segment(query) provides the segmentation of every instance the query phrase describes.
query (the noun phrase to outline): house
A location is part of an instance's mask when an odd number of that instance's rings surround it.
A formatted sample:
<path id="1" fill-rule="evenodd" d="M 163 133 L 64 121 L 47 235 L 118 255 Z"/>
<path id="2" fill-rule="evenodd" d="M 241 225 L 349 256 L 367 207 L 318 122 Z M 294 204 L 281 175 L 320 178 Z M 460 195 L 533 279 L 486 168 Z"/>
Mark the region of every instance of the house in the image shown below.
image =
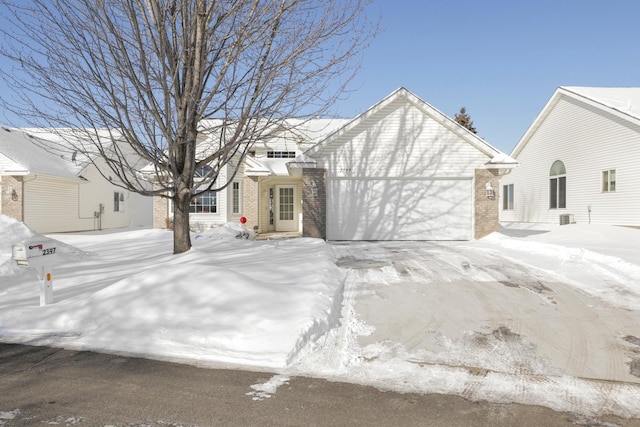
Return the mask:
<path id="1" fill-rule="evenodd" d="M 558 223 L 563 224 L 572 222 L 640 226 L 640 174 L 637 169 L 640 158 L 640 88 L 572 87 L 559 87 L 513 150 L 512 155 L 521 165 L 501 179 L 502 200 L 500 218 L 504 222 Z"/>
<path id="2" fill-rule="evenodd" d="M 405 89 L 400 88 L 353 120 L 313 120 L 306 122 L 285 121 L 276 136 L 256 144 L 252 153 L 241 164 L 232 185 L 202 201 L 196 199 L 192 204 L 192 223 L 221 223 L 244 216 L 248 225 L 261 233 L 287 231 L 330 240 L 467 240 L 483 236 L 498 229 L 498 199 L 495 193 L 500 175 L 515 166 L 515 161 Z M 162 227 L 171 210 L 167 201 L 156 197 L 155 224 Z M 202 209 L 197 205 L 216 202 Z"/>
<path id="3" fill-rule="evenodd" d="M 315 119 L 311 120 L 287 119 L 276 125 L 276 129 L 270 129 L 268 137 L 255 143 L 248 154 L 242 162 L 233 161 L 222 167 L 217 181 L 223 185 L 231 181 L 225 189 L 206 192 L 192 201 L 190 209 L 190 221 L 192 230 L 200 231 L 229 222 L 238 222 L 242 216 L 247 219 L 246 226 L 261 233 L 280 232 L 296 232 L 301 233 L 303 229 L 301 204 L 302 186 L 302 177 L 300 168 L 290 168 L 295 159 L 325 136 L 344 124 L 346 119 Z M 154 197 L 154 227 L 163 228 L 171 224 L 173 208 L 169 198 Z M 214 128 L 216 124 L 205 121 L 200 125 L 205 131 L 201 133 L 203 139 L 199 143 L 199 149 L 206 153 L 209 145 L 216 146 L 218 136 L 208 134 L 206 129 Z M 197 171 L 195 179 L 198 180 L 198 176 L 202 171 Z"/>
<path id="4" fill-rule="evenodd" d="M 151 226 L 152 212 L 152 200 L 116 186 L 100 175 L 96 165 L 101 166 L 102 159 L 98 158 L 90 160 L 71 150 L 60 150 L 61 140 L 57 140 L 53 134 L 34 129 L 25 130 L 2 127 L 0 131 L 0 213 L 11 216 L 22 221 L 34 231 L 40 233 L 66 232 L 116 228 L 130 226 Z"/>
<path id="5" fill-rule="evenodd" d="M 327 240 L 467 240 L 479 238 L 498 229 L 498 200 L 495 193 L 500 175 L 515 166 L 514 161 L 406 89 L 400 88 L 309 150 L 305 154 L 316 162 L 315 168 L 318 178 L 324 173 L 324 179 L 318 179 L 316 184 L 326 196 L 325 217 L 320 216 L 319 230 L 325 228 Z"/>

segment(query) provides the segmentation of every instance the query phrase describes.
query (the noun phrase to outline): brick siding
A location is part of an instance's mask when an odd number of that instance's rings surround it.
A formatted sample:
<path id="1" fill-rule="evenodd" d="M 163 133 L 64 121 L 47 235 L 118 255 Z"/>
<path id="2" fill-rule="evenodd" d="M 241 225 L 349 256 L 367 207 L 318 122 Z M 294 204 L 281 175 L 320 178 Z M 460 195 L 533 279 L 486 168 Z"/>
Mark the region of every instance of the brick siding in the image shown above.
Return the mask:
<path id="1" fill-rule="evenodd" d="M 326 238 L 326 191 L 325 170 L 321 168 L 305 168 L 303 171 L 303 179 L 302 188 L 303 194 L 302 198 L 303 204 L 303 237 Z M 317 190 L 317 195 L 313 195 L 314 182 Z"/>
<path id="2" fill-rule="evenodd" d="M 2 213 L 8 216 L 10 216 L 20 221 L 24 221 L 23 194 L 23 176 L 2 176 L 0 179 L 2 183 L 0 187 L 1 197 L 2 198 L 1 203 Z"/>
<path id="3" fill-rule="evenodd" d="M 475 238 L 479 239 L 493 232 L 498 231 L 499 225 L 499 171 L 495 169 L 475 169 Z M 487 197 L 486 183 L 490 183 L 494 191 L 493 198 Z"/>
<path id="4" fill-rule="evenodd" d="M 242 183 L 242 195 L 241 199 L 242 203 L 241 209 L 241 213 L 247 220 L 245 225 L 249 230 L 253 230 L 260 224 L 258 223 L 259 217 L 258 206 L 259 190 L 258 179 L 257 177 L 245 176 Z"/>

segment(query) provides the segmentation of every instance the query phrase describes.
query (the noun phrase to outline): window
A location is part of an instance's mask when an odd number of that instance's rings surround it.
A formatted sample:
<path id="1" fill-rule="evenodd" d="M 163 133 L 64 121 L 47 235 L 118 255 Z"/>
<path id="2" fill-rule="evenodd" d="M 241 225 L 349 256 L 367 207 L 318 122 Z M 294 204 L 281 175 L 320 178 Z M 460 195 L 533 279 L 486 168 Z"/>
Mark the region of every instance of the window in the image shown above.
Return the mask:
<path id="1" fill-rule="evenodd" d="M 514 184 L 503 185 L 503 210 L 513 210 L 514 208 Z"/>
<path id="2" fill-rule="evenodd" d="M 190 213 L 217 213 L 217 195 L 215 191 L 207 191 L 192 200 L 190 206 Z"/>
<path id="3" fill-rule="evenodd" d="M 566 170 L 562 161 L 556 160 L 553 164 L 550 170 L 549 193 L 549 209 L 562 209 L 566 208 Z"/>
<path id="4" fill-rule="evenodd" d="M 602 192 L 616 192 L 616 169 L 611 170 L 603 171 L 602 174 Z"/>
<path id="5" fill-rule="evenodd" d="M 232 184 L 232 213 L 235 214 L 239 214 L 240 212 L 240 182 L 236 181 L 235 180 Z"/>
<path id="6" fill-rule="evenodd" d="M 267 158 L 295 158 L 296 156 L 296 152 L 294 151 L 267 151 Z"/>
<path id="7" fill-rule="evenodd" d="M 205 166 L 197 168 L 195 172 L 194 173 L 194 177 L 196 180 L 203 177 L 212 170 L 212 167 L 208 165 Z"/>
<path id="8" fill-rule="evenodd" d="M 196 197 L 192 198 L 189 209 L 189 213 L 217 213 L 217 196 L 216 191 L 209 190 L 204 192 Z M 194 171 L 194 181 L 197 183 L 203 183 L 205 176 L 213 170 L 212 166 L 206 165 L 205 166 L 199 167 Z M 201 187 L 206 187 L 209 185 L 205 183 Z"/>
<path id="9" fill-rule="evenodd" d="M 114 212 L 124 212 L 124 193 L 120 192 L 114 192 Z"/>

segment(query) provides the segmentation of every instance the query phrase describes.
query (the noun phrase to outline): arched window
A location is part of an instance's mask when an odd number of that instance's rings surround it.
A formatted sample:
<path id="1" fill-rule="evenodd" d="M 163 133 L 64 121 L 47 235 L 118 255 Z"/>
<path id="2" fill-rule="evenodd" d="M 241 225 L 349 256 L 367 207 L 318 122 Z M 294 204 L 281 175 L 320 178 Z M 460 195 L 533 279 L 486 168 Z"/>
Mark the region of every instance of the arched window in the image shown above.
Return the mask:
<path id="1" fill-rule="evenodd" d="M 196 180 L 205 176 L 212 170 L 212 167 L 208 165 L 207 165 L 197 168 L 194 174 L 194 178 L 196 178 Z"/>
<path id="2" fill-rule="evenodd" d="M 549 173 L 550 179 L 549 184 L 549 209 L 561 209 L 566 208 L 566 169 L 562 161 L 556 160 L 552 165 Z"/>

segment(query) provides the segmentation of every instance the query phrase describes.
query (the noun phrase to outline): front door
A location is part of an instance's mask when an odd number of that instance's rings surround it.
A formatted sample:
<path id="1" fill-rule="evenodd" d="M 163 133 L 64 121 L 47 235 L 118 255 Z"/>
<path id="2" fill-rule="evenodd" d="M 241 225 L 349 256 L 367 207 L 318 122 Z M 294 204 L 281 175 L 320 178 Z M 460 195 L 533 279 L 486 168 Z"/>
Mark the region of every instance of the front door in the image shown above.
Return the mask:
<path id="1" fill-rule="evenodd" d="M 276 198 L 275 202 L 276 206 L 276 210 L 275 214 L 276 220 L 276 231 L 298 231 L 297 207 L 296 202 L 296 186 L 290 185 L 276 185 Z"/>

